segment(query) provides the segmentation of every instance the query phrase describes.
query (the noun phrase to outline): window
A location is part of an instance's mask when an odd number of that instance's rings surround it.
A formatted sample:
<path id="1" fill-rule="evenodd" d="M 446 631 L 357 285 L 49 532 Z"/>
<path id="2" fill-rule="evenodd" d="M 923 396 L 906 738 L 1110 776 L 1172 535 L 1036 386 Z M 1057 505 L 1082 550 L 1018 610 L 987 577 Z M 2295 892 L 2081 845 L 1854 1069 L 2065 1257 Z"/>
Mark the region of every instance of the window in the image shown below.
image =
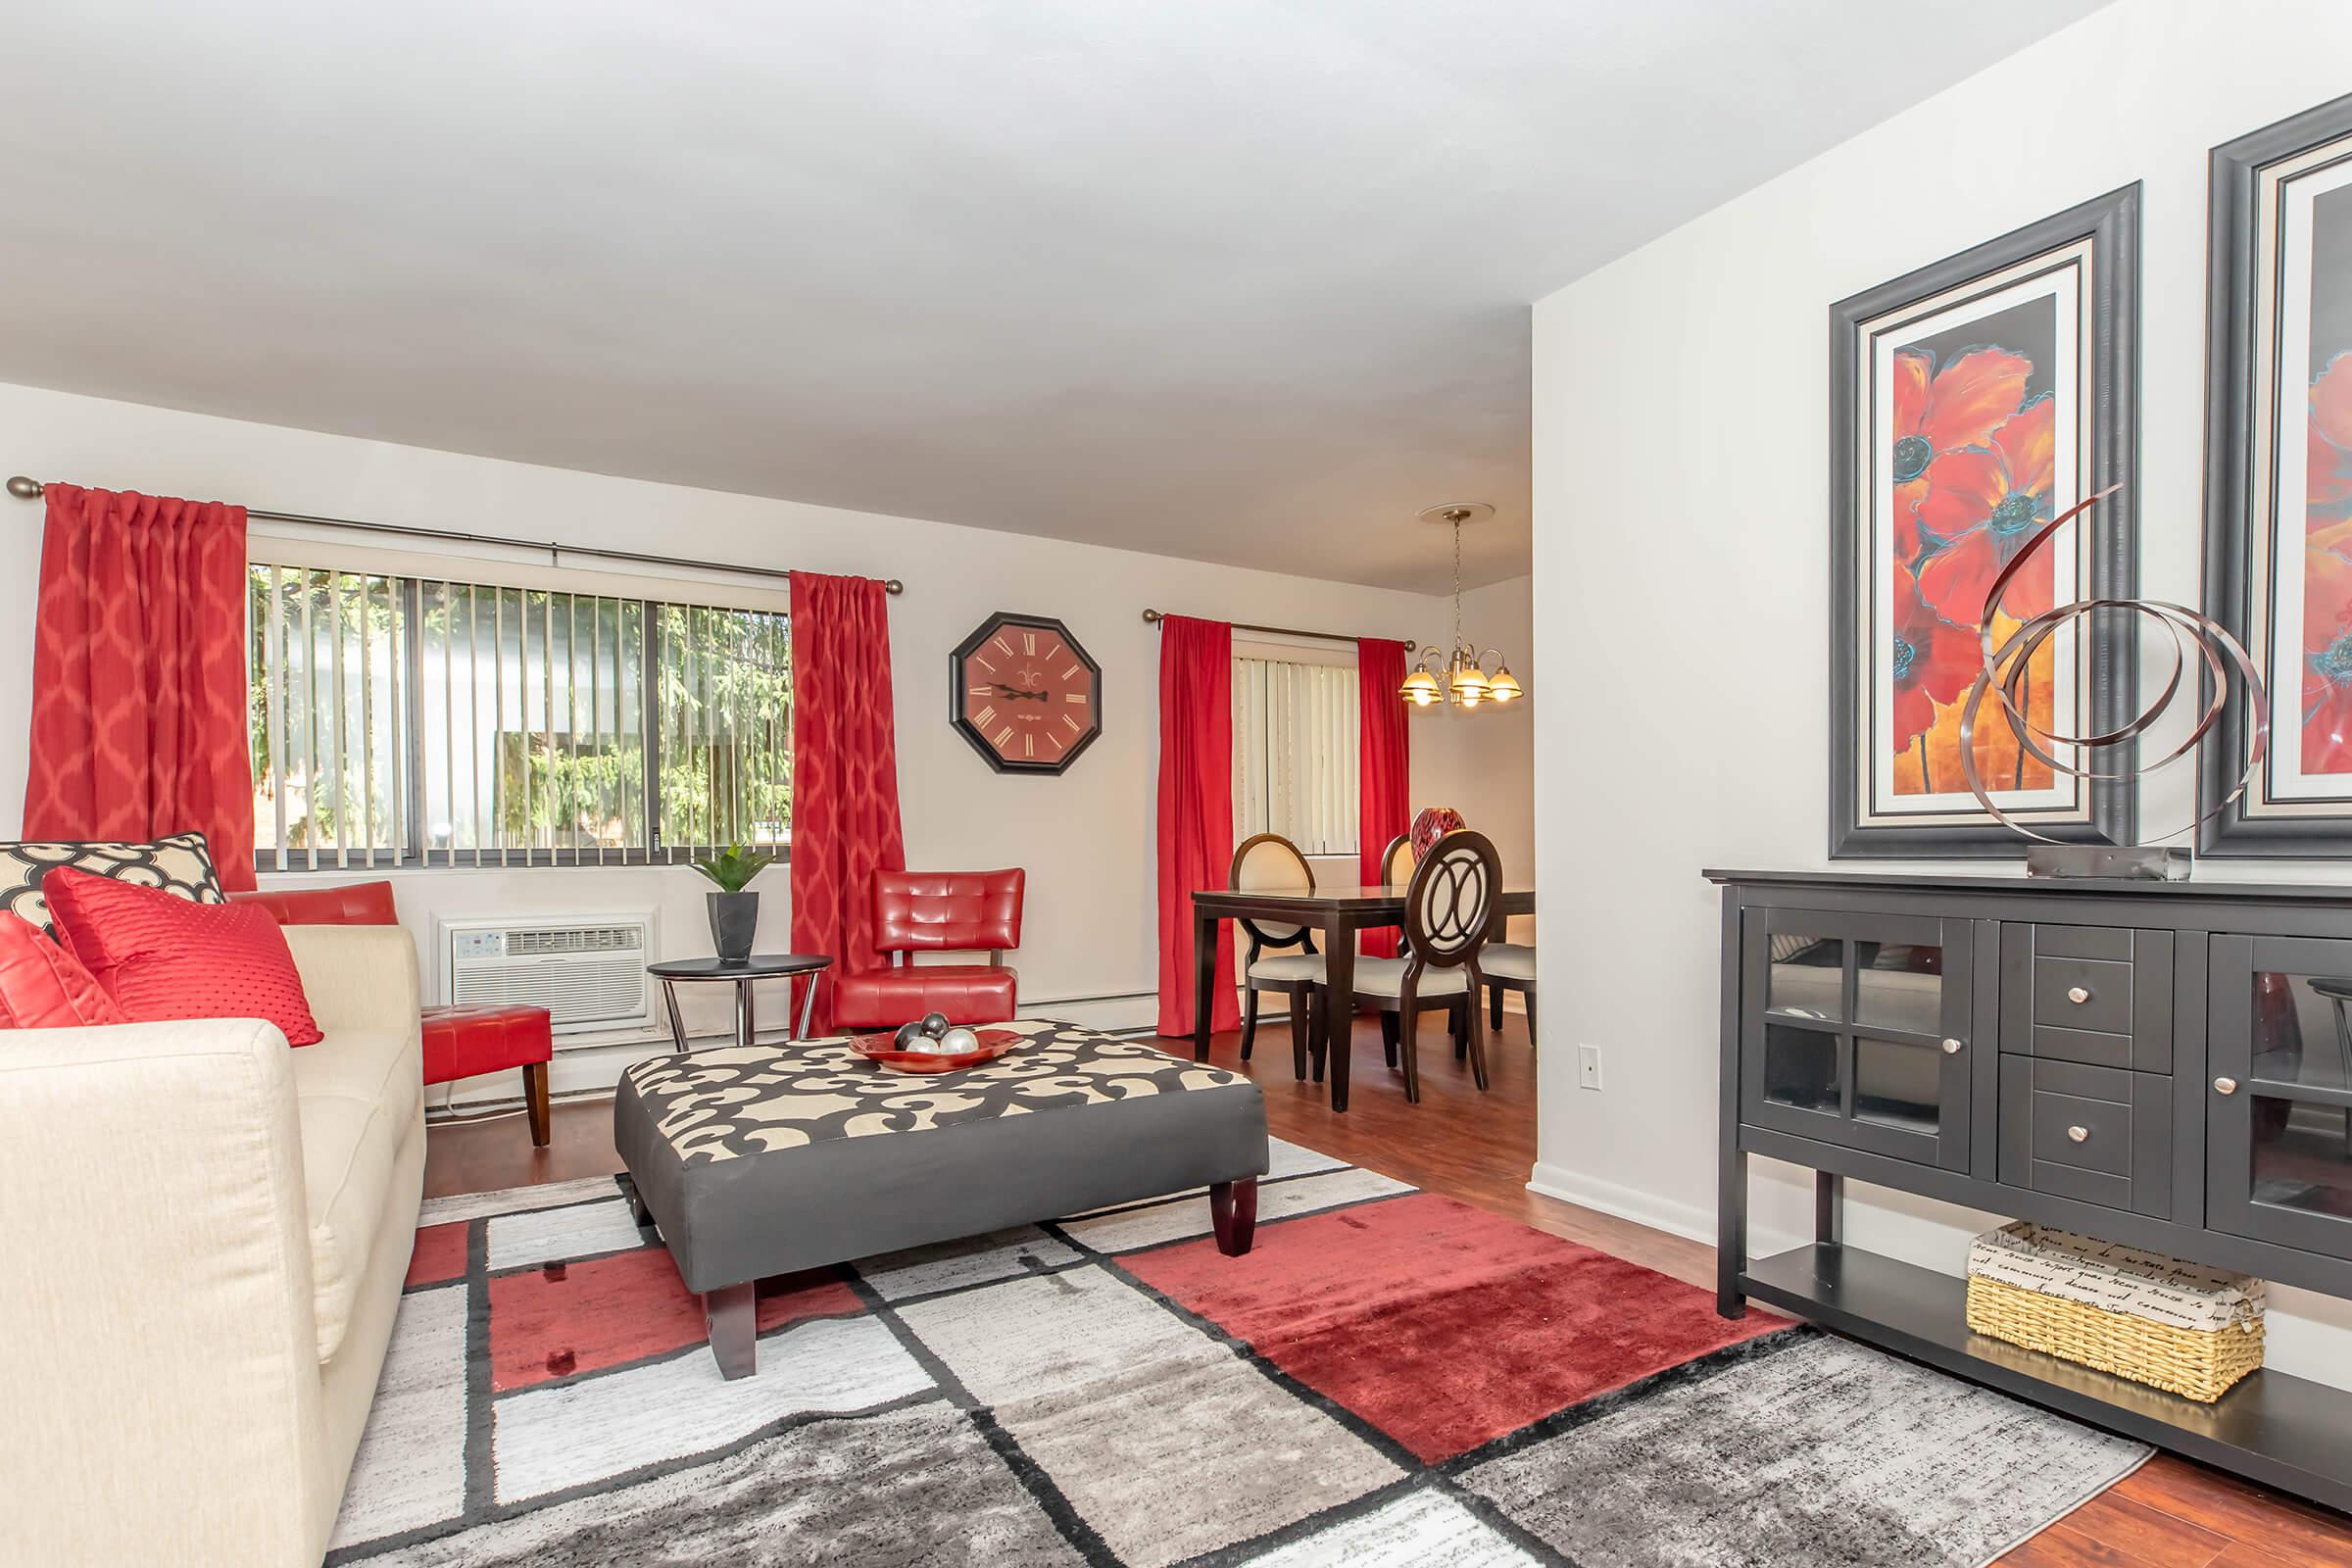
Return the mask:
<path id="1" fill-rule="evenodd" d="M 254 564 L 249 571 L 251 646 L 249 691 L 259 864 L 265 869 L 670 862 L 737 843 L 778 848 L 790 838 L 790 661 L 787 617 L 780 612 L 300 566 Z"/>
<path id="2" fill-rule="evenodd" d="M 1349 665 L 1237 655 L 1234 663 L 1234 786 L 1237 838 L 1272 831 L 1292 841 L 1304 855 L 1358 855 L 1358 690 L 1356 669 Z"/>

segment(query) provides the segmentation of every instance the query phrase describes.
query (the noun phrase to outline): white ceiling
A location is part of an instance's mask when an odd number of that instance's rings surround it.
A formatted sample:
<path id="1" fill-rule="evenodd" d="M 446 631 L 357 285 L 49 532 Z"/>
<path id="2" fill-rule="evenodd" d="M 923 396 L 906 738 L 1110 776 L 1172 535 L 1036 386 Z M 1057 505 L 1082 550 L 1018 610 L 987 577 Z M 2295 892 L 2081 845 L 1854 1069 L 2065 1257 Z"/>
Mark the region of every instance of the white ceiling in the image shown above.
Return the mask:
<path id="1" fill-rule="evenodd" d="M 12 4 L 0 27 L 0 379 L 533 462 L 1405 587 L 1438 585 L 1446 542 L 1411 514 L 1443 500 L 1489 500 L 1500 514 L 1465 542 L 1473 583 L 1528 569 L 1528 303 L 1580 273 L 2095 8 L 2093 0 L 1985 6 L 1981 0 L 942 0 L 737 5 L 701 0 L 123 5 Z M 254 495 L 251 504 L 302 509 L 323 498 Z"/>

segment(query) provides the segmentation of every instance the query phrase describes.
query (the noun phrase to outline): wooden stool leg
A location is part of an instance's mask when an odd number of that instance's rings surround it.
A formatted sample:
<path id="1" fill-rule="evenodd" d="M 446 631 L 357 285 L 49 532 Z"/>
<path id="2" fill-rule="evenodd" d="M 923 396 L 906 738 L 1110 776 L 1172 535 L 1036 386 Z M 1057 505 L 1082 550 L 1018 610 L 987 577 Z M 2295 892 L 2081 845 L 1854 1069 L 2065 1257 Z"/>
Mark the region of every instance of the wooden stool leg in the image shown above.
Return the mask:
<path id="1" fill-rule="evenodd" d="M 1219 1250 L 1226 1256 L 1241 1256 L 1250 1251 L 1257 1206 L 1258 1179 L 1251 1177 L 1233 1182 L 1212 1184 L 1209 1190 L 1213 1227 Z"/>
<path id="2" fill-rule="evenodd" d="M 755 1282 L 745 1282 L 705 1293 L 704 1301 L 707 1316 L 710 1345 L 723 1379 L 730 1381 L 755 1374 L 757 1366 L 757 1310 Z"/>
<path id="3" fill-rule="evenodd" d="M 522 1068 L 525 1092 L 527 1119 L 532 1142 L 535 1147 L 546 1148 L 551 1143 L 550 1062 L 526 1062 Z"/>

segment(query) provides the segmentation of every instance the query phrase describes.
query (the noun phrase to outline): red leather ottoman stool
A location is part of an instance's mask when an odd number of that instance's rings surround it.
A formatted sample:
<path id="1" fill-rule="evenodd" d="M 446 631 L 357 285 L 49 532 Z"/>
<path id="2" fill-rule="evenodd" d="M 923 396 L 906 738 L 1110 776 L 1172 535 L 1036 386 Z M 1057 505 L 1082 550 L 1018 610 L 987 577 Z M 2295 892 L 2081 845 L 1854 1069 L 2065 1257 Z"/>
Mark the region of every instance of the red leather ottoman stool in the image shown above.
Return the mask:
<path id="1" fill-rule="evenodd" d="M 524 1005 L 448 1005 L 421 1008 L 423 1083 L 432 1085 L 519 1066 L 522 1070 L 528 1122 L 533 1145 L 545 1148 L 550 1142 L 549 1063 L 552 1057 L 552 1028 L 548 1009 Z"/>
<path id="2" fill-rule="evenodd" d="M 519 1066 L 523 1072 L 527 1117 L 534 1146 L 545 1147 L 550 1143 L 549 1064 L 552 1058 L 552 1023 L 547 1009 L 523 1005 L 458 1005 L 421 1007 L 423 1084 L 430 1085 Z M 331 887 L 230 894 L 232 902 L 252 902 L 270 908 L 281 924 L 389 925 L 398 923 L 390 882 L 375 882 Z"/>

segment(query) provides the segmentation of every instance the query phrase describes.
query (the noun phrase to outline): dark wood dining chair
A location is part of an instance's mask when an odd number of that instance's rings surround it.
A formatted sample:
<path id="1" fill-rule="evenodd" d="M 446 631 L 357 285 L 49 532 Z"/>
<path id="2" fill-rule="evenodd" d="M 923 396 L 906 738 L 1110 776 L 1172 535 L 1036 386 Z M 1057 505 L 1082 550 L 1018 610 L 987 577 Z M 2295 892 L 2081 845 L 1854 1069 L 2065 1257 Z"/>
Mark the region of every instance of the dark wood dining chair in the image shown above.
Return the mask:
<path id="1" fill-rule="evenodd" d="M 1458 1054 L 1467 1056 L 1477 1088 L 1486 1092 L 1489 1081 L 1479 1004 L 1483 982 L 1480 960 L 1499 906 L 1501 876 L 1498 855 L 1486 836 L 1463 828 L 1441 837 L 1415 865 L 1404 899 L 1405 956 L 1398 958 L 1359 957 L 1355 964 L 1354 995 L 1345 1003 L 1317 990 L 1317 1052 L 1348 1048 L 1345 1034 L 1333 1039 L 1334 1019 L 1343 1026 L 1357 1004 L 1376 1008 L 1386 1015 L 1397 1018 L 1397 1054 L 1408 1103 L 1421 1099 L 1416 1024 L 1422 1011 L 1443 1010 L 1452 1015 Z M 1343 1112 L 1348 1106 L 1335 1079 L 1332 1109 Z"/>
<path id="2" fill-rule="evenodd" d="M 1392 886 L 1401 885 L 1409 882 L 1414 864 L 1410 833 L 1399 833 L 1390 841 L 1383 851 L 1379 862 L 1382 884 Z"/>
<path id="3" fill-rule="evenodd" d="M 1296 1073 L 1301 1081 L 1307 1076 L 1313 1001 L 1326 976 L 1323 956 L 1316 950 L 1313 931 L 1305 926 L 1273 924 L 1241 916 L 1236 920 L 1249 939 L 1249 950 L 1241 967 L 1245 991 L 1241 1055 L 1247 1061 L 1252 1054 L 1261 992 L 1281 993 L 1288 998 Z M 1311 866 L 1295 844 L 1278 834 L 1262 833 L 1244 841 L 1234 852 L 1228 886 L 1236 892 L 1312 892 L 1315 884 Z"/>

